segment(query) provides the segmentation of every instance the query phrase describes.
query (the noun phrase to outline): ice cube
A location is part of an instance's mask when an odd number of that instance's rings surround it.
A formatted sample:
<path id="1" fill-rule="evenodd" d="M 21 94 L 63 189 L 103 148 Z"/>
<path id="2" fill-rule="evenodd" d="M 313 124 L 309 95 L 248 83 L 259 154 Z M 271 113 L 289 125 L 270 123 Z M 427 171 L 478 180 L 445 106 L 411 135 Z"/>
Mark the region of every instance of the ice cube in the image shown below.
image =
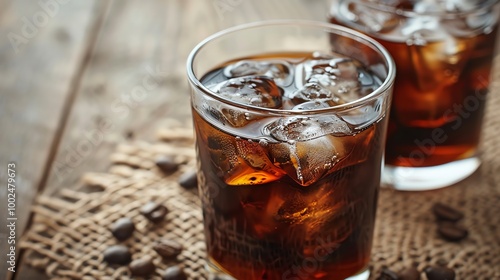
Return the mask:
<path id="1" fill-rule="evenodd" d="M 292 224 L 298 224 L 302 223 L 310 217 L 312 208 L 300 195 L 291 198 L 284 201 L 281 207 L 277 211 L 275 215 L 275 219 L 281 223 Z"/>
<path id="2" fill-rule="evenodd" d="M 473 11 L 479 7 L 487 1 L 481 0 L 439 0 L 437 1 L 434 0 L 430 1 L 413 1 L 412 7 L 414 12 L 422 14 L 436 14 L 449 12 L 450 13 L 455 13 L 468 12 Z"/>
<path id="3" fill-rule="evenodd" d="M 261 61 L 263 62 L 251 60 L 241 60 L 224 68 L 223 72 L 226 77 L 231 78 L 252 75 L 264 75 L 268 70 L 270 66 L 269 62 Z"/>
<path id="4" fill-rule="evenodd" d="M 338 163 L 331 169 L 329 173 L 366 161 L 371 150 L 372 150 L 371 146 L 377 144 L 373 141 L 380 140 L 380 138 L 374 139 L 375 134 L 377 127 L 376 125 L 372 125 L 360 131 L 359 130 L 352 134 L 351 136 L 339 137 L 335 140 L 341 142 L 343 147 L 342 154 Z"/>
<path id="5" fill-rule="evenodd" d="M 221 123 L 222 125 L 226 125 L 227 121 L 226 117 L 222 114 L 221 110 L 217 108 L 214 104 L 209 104 L 211 103 L 207 102 L 203 104 L 201 104 L 202 110 L 202 111 L 207 118 L 209 118 L 218 123 Z"/>
<path id="6" fill-rule="evenodd" d="M 235 145 L 234 145 L 232 136 L 225 134 L 214 128 L 208 128 L 207 132 L 201 135 L 206 141 L 212 163 L 216 167 L 216 171 L 219 176 L 225 177 L 235 169 L 239 164 L 239 162 Z"/>
<path id="7" fill-rule="evenodd" d="M 230 125 L 234 127 L 242 127 L 248 124 L 252 118 L 251 114 L 238 109 L 215 102 L 209 101 L 206 100 L 202 105 L 203 110 L 206 112 L 207 116 L 212 118 L 223 125 Z M 207 87 L 216 93 L 219 89 L 225 82 L 218 84 L 212 84 Z"/>
<path id="8" fill-rule="evenodd" d="M 270 135 L 276 139 L 283 142 L 296 141 L 305 141 L 317 138 L 328 134 L 340 136 L 343 135 L 347 135 L 351 133 L 350 127 L 343 121 L 335 115 L 321 115 L 323 116 L 309 117 L 294 117 L 282 118 L 266 126 L 265 130 L 269 131 Z"/>
<path id="9" fill-rule="evenodd" d="M 313 189 L 305 188 L 300 192 L 295 191 L 294 189 L 290 190 L 283 195 L 284 198 L 277 212 L 275 219 L 280 222 L 278 225 L 283 223 L 291 225 L 287 229 L 293 228 L 300 236 L 300 240 L 306 241 L 301 244 L 303 257 L 313 257 L 317 255 L 318 245 L 328 250 L 325 254 L 331 254 L 340 244 L 346 240 L 353 231 L 358 222 L 359 217 L 351 217 L 349 213 L 353 207 L 345 193 L 338 191 L 345 188 L 336 184 L 333 187 L 331 182 L 325 182 Z M 329 230 L 325 232 L 324 228 L 329 228 Z"/>
<path id="10" fill-rule="evenodd" d="M 489 10 L 490 9 L 484 9 L 473 13 L 467 14 L 466 17 L 457 17 L 444 20 L 441 23 L 444 29 L 450 34 L 456 38 L 466 38 L 472 42 L 475 40 L 478 34 L 488 34 L 492 32 L 497 24 L 499 15 L 498 12 Z"/>
<path id="11" fill-rule="evenodd" d="M 281 104 L 283 90 L 275 84 L 275 83 L 271 78 L 263 76 L 246 76 L 244 77 L 234 78 L 220 84 L 216 88 L 216 93 L 223 97 L 235 102 L 246 105 L 250 105 L 267 108 L 279 108 Z"/>
<path id="12" fill-rule="evenodd" d="M 285 202 L 290 199 L 291 195 L 297 191 L 292 188 L 286 183 L 277 182 L 270 188 L 266 186 L 255 186 L 251 188 L 240 189 L 240 201 L 248 227 L 258 238 L 266 238 L 267 240 L 271 240 L 275 238 L 282 240 L 283 231 L 289 233 L 290 228 L 290 224 L 277 218 L 279 212 Z"/>
<path id="13" fill-rule="evenodd" d="M 344 57 L 340 55 L 335 53 L 327 53 L 319 51 L 313 51 L 311 55 L 314 61 L 315 60 L 330 60 L 335 58 Z"/>
<path id="14" fill-rule="evenodd" d="M 293 79 L 293 69 L 290 63 L 283 61 L 272 60 L 268 61 L 243 60 L 228 66 L 223 71 L 225 76 L 229 78 L 233 78 L 252 75 L 253 76 L 266 76 L 274 79 L 277 84 L 281 86 L 286 86 L 290 85 Z"/>
<path id="15" fill-rule="evenodd" d="M 364 69 L 358 69 L 358 79 L 362 87 L 371 86 L 380 86 L 381 83 L 377 81 L 374 75 L 370 73 L 369 73 Z"/>
<path id="16" fill-rule="evenodd" d="M 313 101 L 310 101 L 298 104 L 291 109 L 294 110 L 301 111 L 306 110 L 325 109 L 339 104 L 334 101 L 335 100 L 317 100 Z"/>
<path id="17" fill-rule="evenodd" d="M 202 130 L 200 134 L 201 141 L 205 142 L 208 148 L 210 159 L 217 175 L 223 178 L 228 185 L 256 185 L 263 184 L 274 181 L 282 177 L 286 173 L 272 164 L 261 145 L 268 145 L 264 142 L 257 143 L 228 135 L 214 128 L 208 127 L 205 134 Z"/>
<path id="18" fill-rule="evenodd" d="M 417 86 L 420 91 L 429 93 L 433 91 L 438 94 L 439 98 L 447 98 L 442 94 L 438 92 L 445 92 L 445 87 L 456 83 L 470 55 L 475 43 L 472 38 L 462 38 L 452 35 L 455 33 L 461 33 L 464 31 L 454 31 L 457 27 L 455 19 L 450 22 L 446 20 L 441 21 L 439 18 L 431 16 L 420 16 L 409 20 L 406 26 L 402 28 L 402 33 L 408 38 L 407 43 L 411 61 L 410 67 L 413 68 L 414 76 Z M 467 30 L 462 21 L 462 26 L 457 29 Z M 429 8 L 424 7 L 419 9 L 425 10 Z M 426 5 L 428 4 L 422 3 L 418 5 Z"/>
<path id="19" fill-rule="evenodd" d="M 249 231 L 258 238 L 271 237 L 277 226 L 271 215 L 267 214 L 267 212 L 273 212 L 277 211 L 271 207 L 275 207 L 278 208 L 283 201 L 272 201 L 275 203 L 270 203 L 271 197 L 273 191 L 268 188 L 259 186 L 255 186 L 251 188 L 243 188 L 238 190 L 239 197 L 238 201 L 240 202 L 242 209 L 242 213 L 245 218 L 245 223 L 249 226 L 245 229 Z"/>
<path id="20" fill-rule="evenodd" d="M 225 117 L 223 118 L 234 127 L 242 127 L 248 124 L 249 120 L 248 115 L 250 114 L 242 112 L 241 110 L 237 110 L 229 108 L 222 107 L 220 110 L 221 114 Z"/>
<path id="21" fill-rule="evenodd" d="M 343 168 L 363 162 L 367 159 L 375 132 L 376 127 L 372 125 L 370 127 L 352 134 L 345 134 L 336 136 L 332 135 L 327 135 L 305 141 L 290 141 L 287 143 L 269 144 L 269 148 L 271 160 L 279 165 L 281 169 L 285 171 L 287 175 L 298 183 L 303 186 L 308 186 L 316 182 L 325 176 Z"/>
<path id="22" fill-rule="evenodd" d="M 336 103 L 343 104 L 358 99 L 364 95 L 361 91 L 361 82 L 365 83 L 369 82 L 366 71 L 362 70 L 360 63 L 355 61 L 350 58 L 339 56 L 332 56 L 333 58 L 327 59 L 309 60 L 302 63 L 298 66 L 296 81 L 296 86 L 298 90 L 286 96 L 297 104 L 303 102 L 320 99 L 330 99 Z M 325 57 L 325 55 L 318 55 L 321 57 Z"/>
<path id="23" fill-rule="evenodd" d="M 336 94 L 339 98 L 339 103 L 347 103 L 352 102 L 359 99 L 367 94 L 368 92 L 362 90 L 359 81 L 349 80 L 338 80 L 335 86 Z"/>
<path id="24" fill-rule="evenodd" d="M 409 52 L 411 56 L 412 66 L 419 89 L 423 92 L 428 92 L 442 89 L 447 86 L 456 83 L 471 53 L 473 41 L 468 39 L 461 39 L 455 38 L 449 34 L 442 33 L 439 39 L 432 37 L 434 42 L 427 44 L 429 40 L 430 36 L 437 36 L 437 34 L 430 35 L 423 31 L 420 31 L 412 35 L 414 44 L 409 44 Z"/>
<path id="25" fill-rule="evenodd" d="M 368 5 L 354 2 L 356 1 L 351 1 L 350 5 L 343 5 L 342 9 L 340 13 L 352 21 L 356 22 L 360 26 L 358 27 L 365 30 L 365 31 L 377 33 L 387 33 L 393 30 L 398 26 L 400 17 L 396 13 L 388 12 L 377 9 L 372 8 Z M 391 5 L 391 3 L 385 3 L 382 5 Z M 392 3 L 393 5 L 397 3 Z"/>
<path id="26" fill-rule="evenodd" d="M 340 58 L 338 59 L 332 59 L 329 64 L 329 65 L 335 69 L 337 69 L 338 70 L 334 72 L 337 77 L 345 79 L 354 80 L 358 79 L 359 73 L 360 64 L 349 58 Z"/>
<path id="27" fill-rule="evenodd" d="M 295 240 L 316 242 L 318 236 L 327 234 L 329 237 L 322 240 L 322 244 L 342 241 L 346 238 L 337 233 L 331 234 L 331 230 L 325 234 L 323 225 L 334 218 L 338 214 L 345 213 L 342 209 L 344 205 L 343 201 L 338 201 L 334 195 L 334 189 L 331 184 L 324 184 L 324 187 L 309 189 L 299 189 L 291 187 L 288 183 L 280 182 L 275 184 L 270 188 L 263 186 L 258 186 L 243 189 L 239 192 L 242 209 L 246 222 L 246 230 L 251 231 L 258 238 L 269 240 L 278 240 L 281 242 L 291 242 L 283 245 L 298 246 L 292 241 Z M 339 224 L 340 231 L 345 232 L 344 225 L 344 221 L 334 221 Z M 283 240 L 283 234 L 287 234 L 287 240 Z"/>
<path id="28" fill-rule="evenodd" d="M 430 41 L 432 41 L 441 37 L 442 36 L 438 34 L 443 32 L 438 30 L 439 22 L 435 19 L 431 17 L 418 17 L 414 18 L 408 19 L 407 24 L 401 29 L 402 35 L 407 38 L 406 43 L 410 46 L 414 45 L 421 46 L 425 46 Z"/>
<path id="29" fill-rule="evenodd" d="M 340 161 L 344 153 L 342 142 L 332 136 L 325 136 L 302 142 L 295 142 L 275 144 L 271 144 L 270 151 L 273 161 L 278 163 L 281 168 L 294 180 L 299 184 L 303 186 L 308 186 L 314 183 L 320 179 L 331 170 L 336 163 Z"/>
<path id="30" fill-rule="evenodd" d="M 327 89 L 318 83 L 306 83 L 303 87 L 293 92 L 287 93 L 284 95 L 288 98 L 291 99 L 294 104 L 298 104 L 303 103 L 309 101 L 329 99 L 332 100 L 338 100 L 338 97 L 334 96 L 331 91 Z"/>
<path id="31" fill-rule="evenodd" d="M 208 114 L 206 115 L 212 118 L 224 125 L 228 125 L 239 128 L 247 125 L 253 120 L 261 118 L 255 114 L 250 113 L 246 112 L 242 109 L 236 108 L 215 102 L 209 101 L 205 101 L 202 105 L 203 110 Z M 207 87 L 216 93 L 221 85 L 213 85 Z"/>
<path id="32" fill-rule="evenodd" d="M 228 185 L 254 185 L 265 184 L 276 180 L 282 177 L 286 173 L 272 164 L 260 143 L 256 143 L 250 140 L 244 140 L 240 138 L 236 138 L 236 147 L 238 158 L 238 165 L 229 172 L 225 180 Z"/>
<path id="33" fill-rule="evenodd" d="M 446 0 L 444 1 L 443 2 L 444 8 L 446 11 L 453 12 L 468 12 L 478 8 L 479 7 L 481 7 L 481 2 L 486 2 L 488 1 L 480 0 Z"/>
<path id="34" fill-rule="evenodd" d="M 331 208 L 327 208 L 324 210 L 331 210 L 322 215 L 328 215 L 326 219 L 319 220 L 315 223 L 309 224 L 308 232 L 312 235 L 323 236 L 326 242 L 330 243 L 330 246 L 337 247 L 350 236 L 353 231 L 359 224 L 360 219 L 363 215 L 364 212 L 360 209 L 362 205 L 361 201 L 357 200 L 351 201 L 345 194 L 341 194 L 335 205 L 330 206 Z M 318 229 L 325 228 L 324 222 L 330 225 L 334 225 L 334 230 L 330 232 L 326 235 Z"/>
<path id="35" fill-rule="evenodd" d="M 318 83 L 324 86 L 329 86 L 338 78 L 358 80 L 358 69 L 360 65 L 350 58 L 345 57 L 338 55 L 331 55 L 331 58 L 325 59 L 326 55 L 322 54 L 313 54 L 313 57 L 317 56 L 322 59 L 315 59 L 307 60 L 302 63 L 298 64 L 296 74 L 296 88 L 302 88 L 307 82 L 313 82 Z"/>
<path id="36" fill-rule="evenodd" d="M 314 189 L 304 188 L 299 190 L 294 188 L 290 189 L 282 195 L 284 197 L 284 201 L 277 212 L 276 219 L 279 221 L 291 224 L 305 224 L 309 227 L 313 227 L 314 224 L 326 220 L 336 212 L 342 205 L 336 202 L 338 196 L 333 195 L 337 188 L 332 187 L 331 183 L 326 184 L 321 184 Z"/>
<path id="37" fill-rule="evenodd" d="M 358 131 L 366 128 L 374 123 L 380 119 L 384 113 L 383 109 L 382 109 L 385 105 L 383 99 L 379 98 L 370 103 L 365 105 L 361 108 L 354 108 L 348 111 L 342 112 L 341 118 L 348 123 L 351 128 Z"/>

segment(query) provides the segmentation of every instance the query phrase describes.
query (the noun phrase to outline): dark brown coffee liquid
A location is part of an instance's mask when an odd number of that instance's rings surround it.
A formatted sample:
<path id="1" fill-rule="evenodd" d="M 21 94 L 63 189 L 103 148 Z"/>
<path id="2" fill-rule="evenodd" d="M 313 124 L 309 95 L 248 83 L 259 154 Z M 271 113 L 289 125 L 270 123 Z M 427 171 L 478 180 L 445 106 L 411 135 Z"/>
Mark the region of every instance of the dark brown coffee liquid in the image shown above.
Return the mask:
<path id="1" fill-rule="evenodd" d="M 448 69 L 424 69 L 417 70 L 410 65 L 418 63 L 419 52 L 433 53 L 442 42 L 431 43 L 416 50 L 410 50 L 406 44 L 379 40 L 395 58 L 398 73 L 396 79 L 389 127 L 388 131 L 386 153 L 386 163 L 397 166 L 434 166 L 470 157 L 476 154 L 479 143 L 486 98 L 490 81 L 490 72 L 494 51 L 496 30 L 489 34 L 484 34 L 464 40 L 475 40 L 471 44 L 463 47 L 469 48 L 460 70 L 452 71 Z M 423 78 L 421 73 L 427 73 Z"/>
<path id="2" fill-rule="evenodd" d="M 193 110 L 199 160 L 200 183 L 208 255 L 212 263 L 221 270 L 239 280 L 276 279 L 311 279 L 340 280 L 356 274 L 367 268 L 370 256 L 386 123 L 380 120 L 361 130 L 355 130 L 334 115 L 320 118 L 292 117 L 284 122 L 275 117 L 253 117 L 222 108 L 214 109 L 208 106 L 196 106 Z M 309 54 L 279 55 L 245 58 L 246 64 L 234 71 L 240 77 L 231 82 L 227 76 L 235 62 L 230 62 L 204 76 L 202 82 L 225 98 L 267 108 L 296 108 L 312 106 L 324 107 L 362 94 L 368 80 L 377 80 L 356 63 L 343 64 L 340 58 L 331 63 L 313 62 L 311 67 L 318 69 L 317 74 L 332 73 L 340 80 L 347 80 L 345 89 L 323 81 L 322 86 L 306 85 L 311 91 L 296 92 L 306 84 L 316 83 L 312 71 L 305 82 L 295 80 L 302 65 L 314 57 Z M 273 65 L 255 66 L 254 61 L 271 61 Z M 333 95 L 323 89 L 338 90 Z M 353 85 L 349 90 L 346 85 Z"/>

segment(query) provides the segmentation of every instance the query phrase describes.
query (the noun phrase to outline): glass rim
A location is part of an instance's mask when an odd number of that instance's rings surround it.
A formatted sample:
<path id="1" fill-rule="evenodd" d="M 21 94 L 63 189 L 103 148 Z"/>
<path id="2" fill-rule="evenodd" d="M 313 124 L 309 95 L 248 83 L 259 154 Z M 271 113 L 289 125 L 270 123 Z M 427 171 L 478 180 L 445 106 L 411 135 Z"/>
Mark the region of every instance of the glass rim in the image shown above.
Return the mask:
<path id="1" fill-rule="evenodd" d="M 368 2 L 361 0 L 347 0 L 350 2 L 356 2 L 360 4 L 379 11 L 391 13 L 410 18 L 420 16 L 428 16 L 437 17 L 445 19 L 454 19 L 458 17 L 464 17 L 469 16 L 475 14 L 480 14 L 486 10 L 490 10 L 494 6 L 500 3 L 500 1 L 496 0 L 487 0 L 479 5 L 474 5 L 473 9 L 462 11 L 432 11 L 420 12 L 407 9 L 397 8 L 390 5 L 387 5 L 382 2 L 378 3 L 374 3 Z"/>
<path id="2" fill-rule="evenodd" d="M 355 30 L 338 25 L 325 22 L 306 20 L 293 20 L 267 20 L 237 25 L 217 32 L 209 36 L 196 45 L 190 53 L 187 59 L 187 73 L 188 79 L 192 86 L 206 95 L 218 101 L 241 109 L 250 111 L 270 114 L 289 115 L 303 115 L 327 113 L 334 111 L 342 111 L 361 106 L 385 94 L 391 87 L 394 84 L 396 72 L 395 62 L 389 52 L 379 43 L 370 37 Z M 388 68 L 387 75 L 382 84 L 369 94 L 353 101 L 325 108 L 302 110 L 280 109 L 268 108 L 239 103 L 222 97 L 203 85 L 194 72 L 194 62 L 198 53 L 208 44 L 215 39 L 220 38 L 228 34 L 248 29 L 273 26 L 289 26 L 293 27 L 302 26 L 318 28 L 322 28 L 327 32 L 334 32 L 342 36 L 346 36 L 350 38 L 366 45 L 371 45 L 375 51 L 380 53 Z"/>

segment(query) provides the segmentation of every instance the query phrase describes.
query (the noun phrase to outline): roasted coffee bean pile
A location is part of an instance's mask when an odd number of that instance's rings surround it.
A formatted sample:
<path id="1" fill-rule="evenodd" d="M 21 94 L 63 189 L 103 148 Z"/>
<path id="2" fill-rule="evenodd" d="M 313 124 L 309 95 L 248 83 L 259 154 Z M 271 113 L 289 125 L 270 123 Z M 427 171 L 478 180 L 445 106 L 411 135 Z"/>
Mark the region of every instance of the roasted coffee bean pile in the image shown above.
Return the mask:
<path id="1" fill-rule="evenodd" d="M 146 277 L 155 273 L 156 267 L 151 256 L 133 260 L 129 248 L 123 245 L 112 245 L 104 250 L 103 255 L 104 261 L 111 265 L 127 265 L 132 276 L 137 276 Z M 182 252 L 183 248 L 181 244 L 174 240 L 162 239 L 157 241 L 153 248 L 157 255 L 164 259 L 174 259 Z M 132 220 L 128 216 L 117 220 L 110 228 L 112 235 L 119 241 L 123 241 L 131 237 L 135 230 L 135 226 Z M 140 209 L 140 213 L 152 223 L 160 223 L 168 212 L 167 206 L 154 202 L 149 202 Z M 188 279 L 180 266 L 173 266 L 164 271 L 162 275 L 162 279 L 177 279 L 182 280 Z"/>
<path id="2" fill-rule="evenodd" d="M 175 157 L 171 156 L 163 156 L 156 159 L 155 163 L 158 168 L 165 174 L 171 174 L 179 169 L 179 163 L 175 159 Z M 186 189 L 192 189 L 197 187 L 197 174 L 195 169 L 189 169 L 180 175 L 178 181 L 179 185 Z"/>
<path id="3" fill-rule="evenodd" d="M 147 277 L 156 273 L 156 267 L 153 261 L 155 253 L 145 257 L 134 260 L 128 247 L 124 245 L 111 245 L 103 251 L 103 260 L 110 265 L 119 266 L 128 265 L 131 276 Z M 154 252 L 164 260 L 173 260 L 182 253 L 183 248 L 182 244 L 174 240 L 165 239 L 161 239 L 156 241 L 153 247 Z M 139 210 L 140 214 L 150 222 L 156 224 L 162 222 L 170 211 L 167 207 L 160 203 L 151 201 L 143 205 Z M 118 242 L 124 241 L 132 237 L 135 230 L 135 225 L 131 218 L 127 217 L 123 217 L 115 221 L 109 229 Z M 174 157 L 165 156 L 157 159 L 155 163 L 159 170 L 168 175 L 178 170 L 179 166 Z M 163 280 L 186 280 L 187 276 L 180 265 L 175 265 L 169 267 L 160 273 Z M 186 189 L 192 189 L 197 187 L 197 179 L 195 170 L 188 170 L 180 175 L 178 182 L 180 186 Z"/>
<path id="4" fill-rule="evenodd" d="M 457 223 L 464 218 L 463 212 L 440 202 L 433 204 L 432 211 L 436 219 L 437 227 L 437 231 L 440 237 L 448 241 L 457 242 L 465 239 L 468 235 L 468 230 Z M 415 266 L 410 266 L 397 273 L 386 267 L 383 268 L 377 280 L 421 280 L 421 272 L 419 272 Z M 441 261 L 438 265 L 426 267 L 423 271 L 425 274 L 428 280 L 455 280 L 455 272 L 453 269 L 446 267 L 446 261 Z"/>

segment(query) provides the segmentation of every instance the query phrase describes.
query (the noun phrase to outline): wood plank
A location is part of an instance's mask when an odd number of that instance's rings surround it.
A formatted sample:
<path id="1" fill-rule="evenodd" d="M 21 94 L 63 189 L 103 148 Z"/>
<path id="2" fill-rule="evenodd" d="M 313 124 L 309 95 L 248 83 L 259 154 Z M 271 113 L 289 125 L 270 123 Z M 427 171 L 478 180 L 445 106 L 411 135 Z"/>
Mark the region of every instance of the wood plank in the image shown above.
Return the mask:
<path id="1" fill-rule="evenodd" d="M 9 12 L 9 8 L 8 7 L 11 2 L 12 1 L 0 1 L 0 23 L 1 21 L 1 17 L 2 19 L 5 15 L 8 10 Z"/>
<path id="2" fill-rule="evenodd" d="M 184 122 L 190 122 L 189 91 L 185 75 L 185 61 L 192 48 L 200 41 L 212 33 L 236 24 L 272 18 L 295 18 L 318 19 L 318 15 L 323 16 L 330 1 L 318 1 L 294 0 L 289 2 L 287 9 L 279 9 L 283 2 L 279 0 L 267 1 L 245 1 L 233 6 L 220 17 L 215 3 L 237 3 L 237 1 L 219 0 L 213 1 L 177 0 L 163 1 L 154 1 L 116 1 L 112 3 L 99 34 L 87 68 L 84 73 L 75 98 L 75 102 L 68 120 L 44 190 L 44 194 L 55 194 L 59 189 L 79 187 L 81 174 L 91 171 L 104 171 L 109 165 L 108 157 L 115 148 L 117 143 L 124 141 L 130 134 L 139 139 L 152 140 L 166 118 L 175 118 Z M 27 269 L 18 274 L 17 279 L 45 279 Z M 268 11 L 268 7 L 277 7 L 273 12 Z"/>
<path id="3" fill-rule="evenodd" d="M 217 16 L 217 12 L 211 2 L 206 2 L 174 0 L 170 1 L 150 1 L 146 3 L 123 2 L 114 3 L 105 22 L 89 65 L 84 77 L 72 112 L 46 188 L 46 193 L 53 193 L 59 189 L 77 184 L 82 173 L 86 171 L 104 170 L 109 163 L 107 157 L 118 142 L 124 141 L 130 132 L 140 139 L 153 139 L 164 118 L 171 117 L 184 121 L 190 120 L 189 91 L 185 76 L 185 61 L 192 48 L 205 37 L 217 31 L 236 24 L 271 18 L 299 18 L 314 19 L 319 14 L 323 15 L 328 1 L 315 1 L 314 9 L 303 9 L 297 7 L 306 7 L 306 1 L 291 1 L 290 8 L 273 14 L 265 9 L 271 4 L 278 6 L 280 1 L 245 1 L 222 19 Z M 151 78 L 152 83 L 149 88 L 143 82 Z M 88 147 L 90 151 L 83 151 Z"/>
<path id="4" fill-rule="evenodd" d="M 54 143 L 57 139 L 57 133 L 60 122 L 64 118 L 65 107 L 69 101 L 71 90 L 87 47 L 88 36 L 95 18 L 94 9 L 94 1 L 79 1 L 67 2 L 44 1 L 43 3 L 53 3 L 49 6 L 26 0 L 8 1 L 1 3 L 0 32 L 0 130 L 0 181 L 3 186 L 0 191 L 2 210 L 2 220 L 6 221 L 6 204 L 7 164 L 13 161 L 16 165 L 16 232 L 18 241 L 28 222 L 30 214 L 30 209 L 39 186 L 44 179 L 47 163 L 54 154 Z M 7 274 L 7 233 L 3 225 L 1 233 L 0 279 Z M 19 251 L 17 251 L 16 269 L 19 269 Z"/>

